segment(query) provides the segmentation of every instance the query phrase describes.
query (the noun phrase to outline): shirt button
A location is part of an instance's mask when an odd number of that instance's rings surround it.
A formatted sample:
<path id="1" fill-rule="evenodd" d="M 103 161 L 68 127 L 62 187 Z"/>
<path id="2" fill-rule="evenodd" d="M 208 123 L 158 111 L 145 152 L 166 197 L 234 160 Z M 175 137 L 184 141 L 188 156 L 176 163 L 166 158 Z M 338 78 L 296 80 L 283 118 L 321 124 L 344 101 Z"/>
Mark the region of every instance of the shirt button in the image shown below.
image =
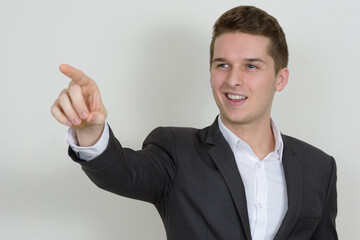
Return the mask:
<path id="1" fill-rule="evenodd" d="M 261 208 L 262 210 L 263 206 L 262 204 L 258 204 L 257 206 L 260 210 Z"/>
<path id="2" fill-rule="evenodd" d="M 258 169 L 259 168 L 263 167 L 262 166 L 260 162 L 258 163 L 257 164 Z"/>

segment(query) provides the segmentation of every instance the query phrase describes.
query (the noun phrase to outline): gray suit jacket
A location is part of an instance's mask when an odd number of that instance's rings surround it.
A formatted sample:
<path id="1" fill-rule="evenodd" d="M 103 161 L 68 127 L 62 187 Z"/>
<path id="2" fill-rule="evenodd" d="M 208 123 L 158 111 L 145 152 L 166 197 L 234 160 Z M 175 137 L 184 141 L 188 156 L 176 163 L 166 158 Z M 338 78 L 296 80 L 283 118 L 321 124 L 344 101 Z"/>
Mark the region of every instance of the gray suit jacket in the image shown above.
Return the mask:
<path id="1" fill-rule="evenodd" d="M 178 128 L 157 128 L 144 140 L 143 149 L 139 151 L 123 148 L 110 131 L 110 142 L 105 152 L 95 159 L 88 162 L 80 160 L 70 148 L 69 153 L 73 159 L 81 164 L 84 171 L 95 184 L 104 189 L 120 195 L 146 201 L 154 204 L 162 218 L 166 231 L 168 240 L 247 240 L 251 239 L 244 186 L 236 164 L 234 156 L 228 144 L 221 134 L 216 120 L 212 125 L 204 129 Z M 292 137 L 282 135 L 284 144 L 283 163 L 287 187 L 288 199 L 288 210 L 274 239 L 281 240 L 303 240 L 307 239 L 322 240 L 329 240 L 338 239 L 335 227 L 335 219 L 337 212 L 336 167 L 334 159 L 316 148 Z"/>

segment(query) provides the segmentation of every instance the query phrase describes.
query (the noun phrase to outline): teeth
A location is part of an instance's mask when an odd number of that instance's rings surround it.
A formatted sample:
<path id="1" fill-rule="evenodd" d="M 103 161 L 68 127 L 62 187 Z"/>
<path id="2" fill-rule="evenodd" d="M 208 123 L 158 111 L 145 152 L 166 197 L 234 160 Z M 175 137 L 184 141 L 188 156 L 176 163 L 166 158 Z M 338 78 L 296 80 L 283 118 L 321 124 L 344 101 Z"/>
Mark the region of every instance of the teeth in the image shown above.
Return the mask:
<path id="1" fill-rule="evenodd" d="M 237 95 L 227 94 L 227 96 L 228 98 L 234 100 L 245 99 L 248 97 Z"/>

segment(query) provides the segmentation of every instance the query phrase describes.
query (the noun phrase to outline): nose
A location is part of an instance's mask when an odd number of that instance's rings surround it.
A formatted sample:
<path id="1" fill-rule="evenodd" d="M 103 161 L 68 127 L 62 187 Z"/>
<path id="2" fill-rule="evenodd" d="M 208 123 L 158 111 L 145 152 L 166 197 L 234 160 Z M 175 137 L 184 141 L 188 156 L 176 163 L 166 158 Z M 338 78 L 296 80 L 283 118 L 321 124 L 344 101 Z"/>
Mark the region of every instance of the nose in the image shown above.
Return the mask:
<path id="1" fill-rule="evenodd" d="M 227 81 L 227 82 L 230 87 L 235 87 L 242 86 L 244 83 L 244 74 L 241 70 L 233 69 L 229 75 Z"/>

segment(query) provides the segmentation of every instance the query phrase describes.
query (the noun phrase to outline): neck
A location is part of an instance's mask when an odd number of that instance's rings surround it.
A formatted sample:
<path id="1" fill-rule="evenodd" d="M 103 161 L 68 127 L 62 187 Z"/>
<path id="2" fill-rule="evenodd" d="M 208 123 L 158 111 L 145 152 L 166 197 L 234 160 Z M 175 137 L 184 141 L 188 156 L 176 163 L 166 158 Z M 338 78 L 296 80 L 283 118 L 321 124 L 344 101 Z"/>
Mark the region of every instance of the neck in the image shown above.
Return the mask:
<path id="1" fill-rule="evenodd" d="M 274 151 L 275 147 L 275 140 L 271 125 L 271 120 L 269 116 L 268 118 L 256 123 L 248 123 L 244 124 L 228 123 L 223 121 L 224 125 L 238 137 L 248 144 L 251 148 L 255 155 L 261 160 L 265 158 L 270 152 Z M 223 120 L 223 118 L 220 119 Z"/>

